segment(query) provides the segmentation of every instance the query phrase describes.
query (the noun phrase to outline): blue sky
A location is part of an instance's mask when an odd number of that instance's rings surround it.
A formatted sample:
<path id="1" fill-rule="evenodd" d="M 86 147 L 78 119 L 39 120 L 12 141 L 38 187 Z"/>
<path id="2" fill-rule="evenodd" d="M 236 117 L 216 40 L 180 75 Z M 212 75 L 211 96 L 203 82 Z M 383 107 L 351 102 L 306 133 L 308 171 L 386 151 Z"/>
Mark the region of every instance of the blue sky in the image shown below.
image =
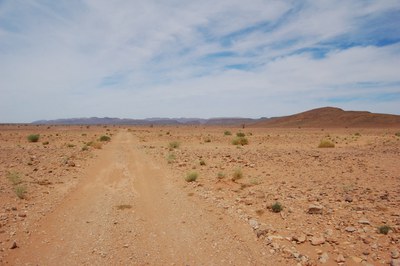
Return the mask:
<path id="1" fill-rule="evenodd" d="M 150 0 L 146 1 L 68 0 L 0 0 L 0 122 L 30 122 L 35 120 L 77 117 L 105 116 L 127 118 L 166 117 L 266 117 L 286 115 L 324 106 L 336 106 L 348 110 L 363 110 L 382 113 L 400 114 L 400 0 L 362 1 L 351 0 L 333 1 L 278 1 L 274 0 L 168 1 Z"/>

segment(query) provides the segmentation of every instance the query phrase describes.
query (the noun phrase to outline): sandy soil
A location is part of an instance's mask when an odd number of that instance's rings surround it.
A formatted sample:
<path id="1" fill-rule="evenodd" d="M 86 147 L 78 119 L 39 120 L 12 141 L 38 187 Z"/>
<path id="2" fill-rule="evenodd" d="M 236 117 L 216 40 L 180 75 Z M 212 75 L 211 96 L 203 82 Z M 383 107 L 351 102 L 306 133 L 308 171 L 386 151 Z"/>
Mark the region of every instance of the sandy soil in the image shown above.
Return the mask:
<path id="1" fill-rule="evenodd" d="M 187 265 L 361 265 L 397 265 L 400 247 L 400 137 L 395 135 L 397 129 L 281 129 L 201 127 L 64 127 L 1 126 L 0 134 L 0 198 L 0 263 L 6 265 L 122 265 L 137 264 L 164 265 L 168 264 Z M 107 133 L 113 139 L 99 150 L 89 146 L 87 150 L 81 150 L 84 145 Z M 237 132 L 244 132 L 250 144 L 236 147 L 231 142 Z M 37 132 L 41 134 L 39 143 L 27 143 L 26 135 Z M 335 148 L 317 148 L 321 139 L 328 139 L 335 143 Z M 21 185 L 26 187 L 25 199 L 19 199 L 13 189 Z M 198 172 L 197 181 L 188 183 L 184 179 L 187 172 Z M 9 173 L 17 173 L 22 177 L 18 184 L 13 184 Z M 278 201 L 283 207 L 282 212 L 272 212 L 271 205 Z M 380 234 L 377 228 L 384 225 L 391 227 L 388 234 Z M 239 168 L 243 176 L 233 181 L 233 173 Z M 170 148 L 169 144 L 175 141 L 179 143 L 179 148 Z M 233 135 L 224 135 L 225 130 L 230 130 Z"/>

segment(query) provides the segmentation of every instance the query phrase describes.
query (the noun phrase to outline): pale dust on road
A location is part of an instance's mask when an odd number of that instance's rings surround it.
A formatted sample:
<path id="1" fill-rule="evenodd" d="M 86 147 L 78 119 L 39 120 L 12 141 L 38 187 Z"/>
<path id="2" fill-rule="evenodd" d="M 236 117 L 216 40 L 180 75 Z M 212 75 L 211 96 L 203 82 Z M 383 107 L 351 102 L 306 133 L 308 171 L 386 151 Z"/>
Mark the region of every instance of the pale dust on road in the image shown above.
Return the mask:
<path id="1" fill-rule="evenodd" d="M 14 250 L 6 260 L 7 264 L 16 265 L 173 265 L 274 265 L 271 255 L 266 254 L 260 243 L 255 240 L 255 236 L 249 226 L 242 221 L 225 215 L 218 209 L 204 203 L 198 198 L 191 197 L 183 190 L 184 182 L 172 176 L 163 165 L 156 165 L 140 148 L 137 140 L 130 132 L 122 131 L 113 138 L 112 142 L 104 147 L 95 163 L 88 169 L 85 176 L 78 185 L 53 212 L 46 216 L 25 244 Z M 127 205 L 122 210 L 116 206 Z"/>

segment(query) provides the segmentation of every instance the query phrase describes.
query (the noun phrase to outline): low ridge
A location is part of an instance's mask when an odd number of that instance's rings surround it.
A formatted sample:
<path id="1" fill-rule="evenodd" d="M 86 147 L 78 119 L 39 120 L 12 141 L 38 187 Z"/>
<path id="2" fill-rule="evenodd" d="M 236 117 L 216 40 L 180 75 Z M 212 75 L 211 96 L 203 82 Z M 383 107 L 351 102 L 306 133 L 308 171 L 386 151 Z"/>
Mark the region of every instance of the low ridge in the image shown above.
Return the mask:
<path id="1" fill-rule="evenodd" d="M 366 112 L 368 111 L 345 111 L 339 108 L 333 107 L 323 107 L 292 115 L 261 121 L 252 125 L 256 127 L 306 127 L 310 128 L 327 127 L 372 127 L 400 127 L 400 115 L 381 114 Z"/>

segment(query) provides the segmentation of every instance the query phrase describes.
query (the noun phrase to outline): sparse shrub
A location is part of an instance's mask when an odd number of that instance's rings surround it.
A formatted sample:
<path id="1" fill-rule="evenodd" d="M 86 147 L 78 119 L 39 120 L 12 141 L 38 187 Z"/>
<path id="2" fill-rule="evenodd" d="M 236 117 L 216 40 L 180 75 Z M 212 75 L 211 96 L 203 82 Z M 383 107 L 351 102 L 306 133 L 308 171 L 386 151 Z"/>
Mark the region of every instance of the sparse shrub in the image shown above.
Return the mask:
<path id="1" fill-rule="evenodd" d="M 320 144 L 317 146 L 320 148 L 334 148 L 335 146 L 336 145 L 332 142 L 328 140 L 321 140 Z"/>
<path id="2" fill-rule="evenodd" d="M 207 138 L 203 141 L 206 143 L 210 143 L 211 141 L 211 139 L 209 138 Z"/>
<path id="3" fill-rule="evenodd" d="M 235 181 L 241 179 L 243 176 L 242 170 L 239 168 L 238 168 L 234 170 L 232 178 L 232 181 Z"/>
<path id="4" fill-rule="evenodd" d="M 27 137 L 27 138 L 29 142 L 38 142 L 38 141 L 40 137 L 40 135 L 38 134 L 32 134 Z"/>
<path id="5" fill-rule="evenodd" d="M 90 148 L 86 145 L 84 145 L 81 150 L 84 151 L 86 151 Z"/>
<path id="6" fill-rule="evenodd" d="M 90 146 L 96 149 L 101 149 L 102 147 L 102 143 L 95 141 L 97 142 L 90 141 L 92 142 L 89 142 L 85 145 Z"/>
<path id="7" fill-rule="evenodd" d="M 235 134 L 237 135 L 235 136 L 240 137 L 245 137 L 245 133 L 241 132 L 239 132 Z"/>
<path id="8" fill-rule="evenodd" d="M 203 166 L 207 165 L 206 164 L 206 163 L 202 158 L 200 161 L 200 165 Z"/>
<path id="9" fill-rule="evenodd" d="M 378 227 L 378 231 L 380 234 L 384 234 L 387 235 L 391 229 L 391 227 L 387 225 L 383 225 L 383 226 Z"/>
<path id="10" fill-rule="evenodd" d="M 168 164 L 173 164 L 171 163 L 175 162 L 176 158 L 175 154 L 170 153 L 167 157 L 167 160 Z"/>
<path id="11" fill-rule="evenodd" d="M 243 146 L 248 144 L 248 139 L 244 137 L 237 137 L 233 139 L 232 142 L 233 145 L 241 145 Z"/>
<path id="12" fill-rule="evenodd" d="M 359 137 L 360 136 L 362 135 L 358 132 L 357 131 L 354 135 Z"/>
<path id="13" fill-rule="evenodd" d="M 227 130 L 224 132 L 225 137 L 226 136 L 232 135 L 231 131 Z"/>
<path id="14" fill-rule="evenodd" d="M 398 132 L 394 134 L 396 135 L 394 136 L 400 137 L 400 132 Z"/>
<path id="15" fill-rule="evenodd" d="M 282 211 L 283 210 L 283 206 L 278 202 L 275 202 L 272 206 L 271 204 L 271 208 L 273 212 L 278 213 Z"/>
<path id="16" fill-rule="evenodd" d="M 17 172 L 8 172 L 7 175 L 7 179 L 14 185 L 16 185 L 20 183 L 21 181 L 21 177 L 19 173 Z"/>
<path id="17" fill-rule="evenodd" d="M 132 207 L 132 205 L 126 204 L 120 204 L 122 205 L 118 205 L 115 207 L 119 210 L 131 209 Z"/>
<path id="18" fill-rule="evenodd" d="M 25 186 L 19 186 L 21 185 L 17 186 L 14 189 L 15 192 L 18 197 L 18 198 L 23 199 L 25 198 L 25 195 L 27 191 Z"/>
<path id="19" fill-rule="evenodd" d="M 196 172 L 191 172 L 187 174 L 185 178 L 186 181 L 188 182 L 192 182 L 196 181 L 198 177 L 198 173 Z"/>
<path id="20" fill-rule="evenodd" d="M 174 149 L 179 148 L 180 144 L 178 141 L 173 141 L 169 143 L 169 147 L 170 149 Z"/>
<path id="21" fill-rule="evenodd" d="M 103 142 L 110 141 L 111 139 L 109 136 L 103 135 L 98 139 Z"/>
<path id="22" fill-rule="evenodd" d="M 220 179 L 226 178 L 224 177 L 226 176 L 225 173 L 221 172 L 220 172 L 217 174 L 217 178 Z"/>
<path id="23" fill-rule="evenodd" d="M 46 141 L 41 144 L 45 145 L 48 145 L 49 143 L 49 141 Z"/>
<path id="24" fill-rule="evenodd" d="M 68 148 L 72 148 L 76 146 L 75 145 L 70 143 L 68 143 L 67 146 Z"/>

